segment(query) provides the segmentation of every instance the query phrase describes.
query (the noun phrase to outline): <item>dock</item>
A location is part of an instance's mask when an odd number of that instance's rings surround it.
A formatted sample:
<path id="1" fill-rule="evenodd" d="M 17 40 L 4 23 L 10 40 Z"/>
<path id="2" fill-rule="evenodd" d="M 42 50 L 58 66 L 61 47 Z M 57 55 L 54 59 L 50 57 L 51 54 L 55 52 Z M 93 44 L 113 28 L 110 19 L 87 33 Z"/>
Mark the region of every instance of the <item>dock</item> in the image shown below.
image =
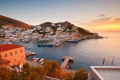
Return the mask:
<path id="1" fill-rule="evenodd" d="M 60 67 L 63 69 L 66 68 L 67 64 L 68 66 L 69 61 L 73 62 L 74 60 L 74 58 L 68 56 L 64 56 L 63 55 L 62 60 L 64 60 L 61 65 Z"/>

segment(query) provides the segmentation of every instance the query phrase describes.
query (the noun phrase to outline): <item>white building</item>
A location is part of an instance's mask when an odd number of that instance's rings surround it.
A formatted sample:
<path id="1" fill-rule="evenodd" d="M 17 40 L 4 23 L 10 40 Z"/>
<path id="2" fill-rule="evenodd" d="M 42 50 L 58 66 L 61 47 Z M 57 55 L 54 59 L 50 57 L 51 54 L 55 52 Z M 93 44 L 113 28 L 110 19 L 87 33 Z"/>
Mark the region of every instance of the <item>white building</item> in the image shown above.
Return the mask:
<path id="1" fill-rule="evenodd" d="M 120 80 L 120 66 L 90 66 L 90 70 L 91 68 L 90 72 L 90 76 L 88 80 Z"/>

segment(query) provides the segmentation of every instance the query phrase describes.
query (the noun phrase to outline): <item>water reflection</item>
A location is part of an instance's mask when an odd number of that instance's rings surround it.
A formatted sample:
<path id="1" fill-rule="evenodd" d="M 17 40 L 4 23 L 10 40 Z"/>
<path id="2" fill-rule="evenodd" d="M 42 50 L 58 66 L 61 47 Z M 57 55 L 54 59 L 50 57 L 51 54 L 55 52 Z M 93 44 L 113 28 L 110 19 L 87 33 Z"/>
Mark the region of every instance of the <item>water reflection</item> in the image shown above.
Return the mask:
<path id="1" fill-rule="evenodd" d="M 98 65 L 96 66 L 102 65 L 103 58 L 105 57 L 105 65 L 111 65 L 112 58 L 114 57 L 114 65 L 120 65 L 120 37 L 119 33 L 104 33 L 104 34 L 102 33 L 101 35 L 107 36 L 110 38 L 98 39 L 92 39 L 81 41 L 78 43 L 66 43 L 68 42 L 63 43 L 60 47 L 51 47 L 53 48 L 47 47 L 37 47 L 37 43 L 33 41 L 29 43 L 19 43 L 19 45 L 22 45 L 26 47 L 26 51 L 28 48 L 29 47 L 31 47 L 31 51 L 34 51 L 38 53 L 38 55 L 36 55 L 36 57 L 43 58 L 43 57 L 49 60 L 54 60 L 54 59 L 58 61 L 60 63 L 62 62 L 61 58 L 64 56 L 70 56 L 75 58 L 75 60 L 73 64 L 71 64 L 72 69 L 78 70 L 80 68 L 85 68 L 88 72 L 89 70 L 89 66 L 93 66 Z"/>

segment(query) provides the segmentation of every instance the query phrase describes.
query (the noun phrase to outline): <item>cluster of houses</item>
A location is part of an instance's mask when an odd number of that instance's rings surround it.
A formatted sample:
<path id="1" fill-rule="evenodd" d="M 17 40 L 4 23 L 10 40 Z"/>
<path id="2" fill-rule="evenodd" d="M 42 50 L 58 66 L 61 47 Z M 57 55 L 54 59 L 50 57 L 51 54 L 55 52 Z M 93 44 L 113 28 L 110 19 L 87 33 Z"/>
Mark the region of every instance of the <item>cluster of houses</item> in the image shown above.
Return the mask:
<path id="1" fill-rule="evenodd" d="M 34 39 L 40 35 L 36 33 L 31 33 L 35 30 L 34 29 L 30 29 L 16 28 L 10 27 L 8 28 L 4 28 L 0 29 L 0 36 L 1 34 L 0 41 L 1 39 L 0 43 L 1 42 L 0 44 L 10 43 L 11 42 L 23 40 L 30 39 Z"/>
<path id="2" fill-rule="evenodd" d="M 76 26 L 72 26 L 72 28 L 70 29 L 66 27 L 68 25 L 66 24 L 64 25 L 52 23 L 52 24 L 48 26 L 44 26 L 38 25 L 27 29 L 25 28 L 12 27 L 8 25 L 7 28 L 5 25 L 5 27 L 3 26 L 0 30 L 0 44 L 6 44 L 4 43 L 10 44 L 16 42 L 21 42 L 19 41 L 25 42 L 29 42 L 31 40 L 39 40 L 43 39 L 45 40 L 49 40 L 50 43 L 55 44 L 60 43 L 58 42 L 63 42 L 69 40 L 78 40 L 90 38 L 95 38 L 99 36 L 97 34 L 91 35 L 84 35 L 78 32 L 78 30 Z"/>
<path id="3" fill-rule="evenodd" d="M 4 28 L 4 27 L 0 29 L 0 38 L 1 42 L 0 44 L 11 43 L 9 42 L 19 41 L 23 40 L 23 42 L 30 40 L 41 39 L 45 38 L 49 38 L 53 40 L 54 39 L 56 40 L 57 38 L 61 39 L 59 38 L 63 39 L 70 38 L 75 38 L 79 37 L 78 34 L 79 36 L 78 32 L 75 32 L 77 31 L 70 33 L 66 32 L 62 32 L 64 31 L 64 29 L 61 25 L 58 25 L 59 27 L 58 26 L 54 35 L 53 32 L 54 34 L 54 30 L 50 27 L 49 26 L 44 28 L 40 26 L 36 26 L 32 28 L 25 29 L 16 27 L 17 28 L 12 27 L 8 27 L 10 26 Z M 53 26 L 54 26 L 54 24 L 50 24 Z"/>

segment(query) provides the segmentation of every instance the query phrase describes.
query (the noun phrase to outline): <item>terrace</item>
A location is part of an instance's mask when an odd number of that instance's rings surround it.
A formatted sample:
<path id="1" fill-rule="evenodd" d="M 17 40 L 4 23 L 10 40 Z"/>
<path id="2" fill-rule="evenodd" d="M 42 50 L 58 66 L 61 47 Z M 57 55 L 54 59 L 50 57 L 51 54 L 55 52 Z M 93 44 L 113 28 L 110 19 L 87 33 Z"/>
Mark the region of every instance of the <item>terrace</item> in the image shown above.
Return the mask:
<path id="1" fill-rule="evenodd" d="M 91 67 L 90 75 L 90 79 L 88 80 L 120 80 L 120 66 L 91 66 L 90 69 Z"/>

